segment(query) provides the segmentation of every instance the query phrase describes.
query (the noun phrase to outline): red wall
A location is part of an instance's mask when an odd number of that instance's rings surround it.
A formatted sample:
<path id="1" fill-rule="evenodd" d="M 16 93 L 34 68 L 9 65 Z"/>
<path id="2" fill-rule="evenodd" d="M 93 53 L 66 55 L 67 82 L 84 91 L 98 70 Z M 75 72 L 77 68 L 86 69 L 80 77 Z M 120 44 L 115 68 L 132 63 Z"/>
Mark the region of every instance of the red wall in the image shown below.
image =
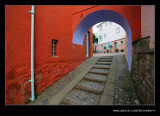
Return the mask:
<path id="1" fill-rule="evenodd" d="M 86 59 L 85 50 L 85 46 L 75 45 L 72 44 L 72 22 L 71 7 L 67 6 L 35 6 L 35 25 L 34 54 L 35 58 L 34 62 L 35 74 L 35 84 L 36 96 L 46 88 L 51 85 L 57 80 L 66 74 L 74 69 Z M 31 6 L 6 6 L 6 39 L 5 43 L 6 47 L 6 104 L 22 104 L 28 101 L 31 95 L 31 89 L 30 84 L 28 80 L 30 80 L 30 76 L 31 56 L 31 45 L 30 47 L 31 41 L 31 14 L 28 12 L 31 10 Z M 52 57 L 52 39 L 58 40 L 58 57 Z"/>
<path id="2" fill-rule="evenodd" d="M 109 9 L 114 10 L 122 14 L 130 22 L 132 32 L 133 40 L 140 36 L 141 29 L 138 28 L 141 22 L 139 17 L 140 13 L 140 7 L 128 6 L 123 7 L 123 6 L 116 7 L 114 6 L 99 6 L 83 11 L 83 17 L 80 17 L 81 12 L 74 14 L 72 14 L 83 9 L 89 8 L 91 6 L 35 6 L 35 27 L 34 54 L 35 58 L 34 62 L 35 74 L 35 86 L 36 96 L 38 95 L 49 86 L 69 72 L 73 70 L 83 62 L 86 58 L 86 46 L 84 43 L 83 46 L 79 45 L 72 44 L 72 39 L 74 31 L 79 22 L 88 14 L 97 10 L 104 9 Z M 27 102 L 31 96 L 31 89 L 29 79 L 30 81 L 30 70 L 31 54 L 30 56 L 31 47 L 30 43 L 31 39 L 31 14 L 28 12 L 31 10 L 31 6 L 6 6 L 6 42 L 5 40 L 6 51 L 6 104 L 23 104 Z M 58 40 L 58 57 L 52 57 L 52 39 Z M 90 29 L 90 57 L 94 56 L 93 55 L 92 36 L 92 29 Z"/>

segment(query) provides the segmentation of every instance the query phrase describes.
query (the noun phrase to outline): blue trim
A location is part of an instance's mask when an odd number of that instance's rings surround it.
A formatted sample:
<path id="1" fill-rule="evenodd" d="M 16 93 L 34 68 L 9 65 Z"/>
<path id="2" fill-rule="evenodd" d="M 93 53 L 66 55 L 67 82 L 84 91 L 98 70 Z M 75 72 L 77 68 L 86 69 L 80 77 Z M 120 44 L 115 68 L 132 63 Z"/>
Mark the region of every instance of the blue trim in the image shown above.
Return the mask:
<path id="1" fill-rule="evenodd" d="M 34 85 L 34 21 L 35 7 L 36 6 L 32 5 L 32 11 L 28 11 L 31 13 L 31 80 L 29 80 L 31 83 L 31 96 L 30 100 L 33 101 L 35 100 L 35 96 Z"/>
<path id="2" fill-rule="evenodd" d="M 87 53 L 87 58 L 89 58 L 89 32 L 88 31 L 86 37 L 86 41 Z"/>

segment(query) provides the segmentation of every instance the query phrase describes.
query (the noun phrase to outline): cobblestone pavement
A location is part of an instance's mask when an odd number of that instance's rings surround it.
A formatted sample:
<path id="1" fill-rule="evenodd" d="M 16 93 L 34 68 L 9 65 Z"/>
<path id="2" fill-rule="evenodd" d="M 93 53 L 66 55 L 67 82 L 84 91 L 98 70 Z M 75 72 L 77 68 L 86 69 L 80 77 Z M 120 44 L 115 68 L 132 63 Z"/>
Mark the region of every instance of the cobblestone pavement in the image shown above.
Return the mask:
<path id="1" fill-rule="evenodd" d="M 133 80 L 131 79 L 131 75 L 128 69 L 128 66 L 124 55 L 118 55 L 117 58 L 117 73 L 116 77 L 115 90 L 115 97 L 114 104 L 117 105 L 123 105 L 121 104 L 129 105 L 140 104 L 138 99 L 137 96 L 136 92 L 135 92 Z"/>

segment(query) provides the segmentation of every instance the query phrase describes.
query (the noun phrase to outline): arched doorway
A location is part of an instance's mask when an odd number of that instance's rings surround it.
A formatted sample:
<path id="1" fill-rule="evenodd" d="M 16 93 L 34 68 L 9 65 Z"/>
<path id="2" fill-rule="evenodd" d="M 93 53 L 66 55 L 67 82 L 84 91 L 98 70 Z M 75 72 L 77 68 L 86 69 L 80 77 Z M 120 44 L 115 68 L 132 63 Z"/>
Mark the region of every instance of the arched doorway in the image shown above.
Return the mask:
<path id="1" fill-rule="evenodd" d="M 114 22 L 120 25 L 126 32 L 128 40 L 128 62 L 129 70 L 131 71 L 132 54 L 132 40 L 131 31 L 128 21 L 120 14 L 114 11 L 110 10 L 99 10 L 91 13 L 81 20 L 81 21 L 78 25 L 73 35 L 72 43 L 80 45 L 83 45 L 83 43 L 85 35 L 90 28 L 95 24 L 99 23 L 100 22 L 107 21 Z"/>

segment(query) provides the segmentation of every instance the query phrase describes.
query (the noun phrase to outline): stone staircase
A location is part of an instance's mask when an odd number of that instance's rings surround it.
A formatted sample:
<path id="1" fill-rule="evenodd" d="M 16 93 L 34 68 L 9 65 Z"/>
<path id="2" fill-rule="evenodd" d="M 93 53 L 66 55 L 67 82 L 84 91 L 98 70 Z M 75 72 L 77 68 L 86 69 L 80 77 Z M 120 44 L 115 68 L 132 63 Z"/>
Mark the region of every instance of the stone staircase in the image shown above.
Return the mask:
<path id="1" fill-rule="evenodd" d="M 106 56 L 108 57 L 101 57 L 95 64 L 88 72 L 79 83 L 77 83 L 74 87 L 62 100 L 60 104 L 61 105 L 96 105 L 100 104 L 101 97 L 103 93 L 105 85 L 105 83 L 107 79 L 109 72 L 113 57 Z"/>

